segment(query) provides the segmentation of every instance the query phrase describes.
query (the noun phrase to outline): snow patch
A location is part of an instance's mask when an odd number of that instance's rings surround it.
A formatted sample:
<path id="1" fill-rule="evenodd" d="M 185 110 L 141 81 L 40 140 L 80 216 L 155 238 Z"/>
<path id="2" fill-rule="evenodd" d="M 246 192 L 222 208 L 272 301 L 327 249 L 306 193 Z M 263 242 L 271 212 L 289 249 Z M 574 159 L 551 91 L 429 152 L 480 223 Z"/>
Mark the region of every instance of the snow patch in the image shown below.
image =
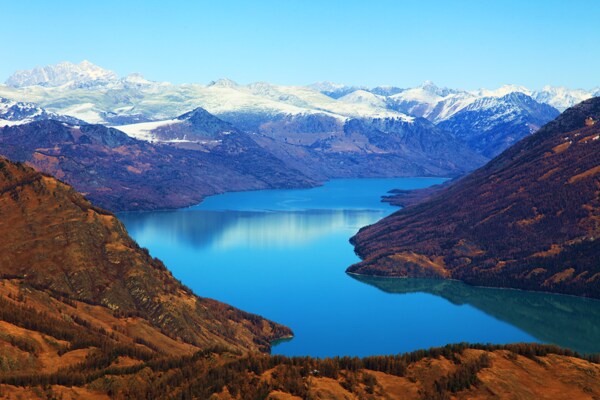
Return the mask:
<path id="1" fill-rule="evenodd" d="M 129 136 L 136 139 L 147 141 L 156 141 L 156 137 L 151 132 L 160 127 L 177 124 L 184 123 L 184 120 L 174 119 L 169 119 L 171 120 L 156 121 L 117 126 L 111 126 L 125 133 Z M 178 141 L 181 142 L 189 142 L 188 140 L 182 139 L 174 139 L 169 141 L 170 142 Z"/>

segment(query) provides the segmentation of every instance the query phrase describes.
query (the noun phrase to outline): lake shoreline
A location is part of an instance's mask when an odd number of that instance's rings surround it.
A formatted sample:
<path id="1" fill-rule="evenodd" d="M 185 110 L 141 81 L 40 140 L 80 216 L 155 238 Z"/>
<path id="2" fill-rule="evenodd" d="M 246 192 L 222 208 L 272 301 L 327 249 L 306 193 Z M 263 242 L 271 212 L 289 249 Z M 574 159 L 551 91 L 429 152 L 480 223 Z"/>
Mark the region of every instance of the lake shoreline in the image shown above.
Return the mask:
<path id="1" fill-rule="evenodd" d="M 595 341 L 600 310 L 596 303 L 582 302 L 580 297 L 530 296 L 520 296 L 498 288 L 471 291 L 468 284 L 437 288 L 435 283 L 409 284 L 399 285 L 398 291 L 409 295 L 398 295 L 391 283 L 382 282 L 382 287 L 392 291 L 374 290 L 375 282 L 361 281 L 341 272 L 359 260 L 348 240 L 357 230 L 395 212 L 398 208 L 382 201 L 381 196 L 395 188 L 416 189 L 442 182 L 440 178 L 332 180 L 316 188 L 286 190 L 276 189 L 227 193 L 210 197 L 200 205 L 167 212 L 137 212 L 121 214 L 124 224 L 134 239 L 167 265 L 177 279 L 204 297 L 215 299 L 288 326 L 293 330 L 293 337 L 276 338 L 270 342 L 272 355 L 324 357 L 342 355 L 361 357 L 378 354 L 393 354 L 442 345 L 451 342 L 479 342 L 506 343 L 540 341 L 553 342 L 560 339 L 556 332 L 571 332 L 569 341 L 563 343 L 571 348 L 596 350 Z M 496 304 L 511 304 L 508 310 L 498 310 Z M 573 309 L 576 314 L 567 314 L 561 309 Z M 556 316 L 552 322 L 544 323 L 550 315 Z M 422 287 L 425 291 L 411 292 Z"/>
<path id="2" fill-rule="evenodd" d="M 333 181 L 348 180 L 365 180 L 404 179 L 441 179 L 448 180 L 456 178 L 452 176 L 397 176 L 393 177 L 377 177 L 355 178 L 331 178 L 324 181 L 320 181 L 314 185 L 302 185 L 295 187 L 281 187 L 256 189 L 228 190 L 219 192 L 205 196 L 198 202 L 186 206 L 169 208 L 145 209 L 118 211 L 109 211 L 116 215 L 120 214 L 141 213 L 166 212 L 190 209 L 201 205 L 209 198 L 226 194 L 242 193 L 266 191 L 309 190 L 316 188 L 322 187 L 328 183 Z M 381 202 L 391 204 L 389 205 L 395 207 L 398 209 L 402 209 L 403 207 L 391 203 L 384 198 L 393 190 L 398 188 L 394 188 L 389 191 L 381 195 Z M 411 190 L 419 190 L 418 188 Z"/>
<path id="3" fill-rule="evenodd" d="M 571 294 L 566 294 L 546 291 L 530 290 L 515 288 L 508 287 L 494 286 L 472 285 L 466 282 L 459 279 L 447 278 L 434 278 L 436 277 L 427 278 L 404 276 L 391 276 L 377 275 L 363 274 L 352 272 L 344 271 L 348 275 L 353 275 L 357 276 L 377 278 L 388 279 L 392 280 L 396 279 L 400 280 L 405 279 L 429 279 L 443 281 L 449 281 L 458 282 L 474 288 L 491 289 L 511 290 L 516 291 L 528 293 L 539 293 L 547 295 L 561 296 L 565 296 L 580 299 L 585 299 L 597 302 L 600 304 L 600 299 L 591 297 L 582 296 L 578 296 Z"/>

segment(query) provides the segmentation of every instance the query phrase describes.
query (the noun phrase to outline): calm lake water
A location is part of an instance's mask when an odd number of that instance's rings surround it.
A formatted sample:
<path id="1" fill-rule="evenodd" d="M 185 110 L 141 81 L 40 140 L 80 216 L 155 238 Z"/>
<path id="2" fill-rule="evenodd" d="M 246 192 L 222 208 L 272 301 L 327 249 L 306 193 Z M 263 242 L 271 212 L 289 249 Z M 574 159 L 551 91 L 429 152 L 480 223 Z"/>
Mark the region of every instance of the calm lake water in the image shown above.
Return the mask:
<path id="1" fill-rule="evenodd" d="M 398 209 L 380 201 L 380 197 L 393 188 L 408 189 L 424 187 L 443 181 L 431 178 L 403 178 L 394 179 L 334 180 L 319 188 L 295 190 L 271 190 L 231 193 L 210 197 L 198 206 L 172 211 L 119 214 L 130 234 L 154 256 L 162 259 L 175 276 L 201 296 L 214 298 L 289 326 L 296 336 L 273 347 L 274 354 L 319 356 L 392 354 L 456 342 L 505 343 L 527 341 L 555 343 L 582 352 L 600 352 L 600 301 L 565 296 L 509 290 L 470 287 L 459 282 L 417 279 L 392 279 L 350 276 L 344 270 L 358 260 L 348 240 L 360 227 L 373 223 Z"/>

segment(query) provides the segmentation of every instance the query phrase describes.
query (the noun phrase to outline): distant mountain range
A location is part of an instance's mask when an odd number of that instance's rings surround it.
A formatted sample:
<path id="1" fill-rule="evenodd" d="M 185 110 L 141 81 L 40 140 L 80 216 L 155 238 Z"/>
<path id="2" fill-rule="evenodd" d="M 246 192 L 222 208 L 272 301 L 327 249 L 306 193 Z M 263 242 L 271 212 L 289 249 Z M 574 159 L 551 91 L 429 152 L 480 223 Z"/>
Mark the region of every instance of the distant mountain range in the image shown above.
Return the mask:
<path id="1" fill-rule="evenodd" d="M 85 61 L 79 64 L 65 63 L 16 72 L 0 88 L 0 126 L 13 126 L 50 119 L 61 121 L 75 127 L 88 123 L 112 126 L 133 138 L 150 143 L 151 148 L 161 152 L 194 151 L 198 153 L 185 160 L 204 160 L 205 180 L 188 179 L 191 188 L 185 195 L 179 193 L 180 202 L 155 203 L 160 197 L 143 198 L 150 193 L 142 191 L 132 198 L 118 196 L 121 190 L 136 191 L 129 186 L 133 181 L 128 178 L 118 186 L 112 200 L 106 199 L 117 175 L 133 175 L 126 171 L 107 168 L 93 179 L 93 185 L 82 185 L 82 179 L 71 179 L 78 167 L 90 162 L 94 157 L 82 163 L 80 151 L 96 147 L 78 143 L 60 156 L 61 163 L 72 162 L 71 170 L 60 169 L 66 180 L 104 206 L 114 210 L 137 208 L 157 208 L 189 205 L 207 195 L 222 191 L 270 187 L 296 187 L 336 178 L 416 176 L 457 176 L 474 169 L 558 115 L 560 110 L 593 95 L 595 91 L 568 90 L 563 88 L 545 88 L 538 92 L 515 86 L 506 86 L 496 90 L 465 91 L 438 87 L 429 81 L 416 88 L 381 87 L 365 88 L 323 82 L 308 86 L 283 86 L 264 83 L 241 85 L 225 78 L 206 85 L 152 82 L 135 73 L 122 78 L 115 73 Z M 31 162 L 35 149 L 48 149 L 49 143 L 34 143 L 44 138 L 32 132 L 39 127 L 49 135 L 48 129 L 65 130 L 59 125 L 46 124 L 23 128 L 21 136 L 6 128 L 0 132 L 0 154 L 12 157 L 20 151 L 17 159 Z M 178 163 L 170 161 L 167 169 L 161 168 L 161 179 L 177 176 L 179 166 L 186 169 L 182 176 L 189 177 L 189 161 Z M 50 173 L 57 165 L 38 161 L 37 166 Z M 252 158 L 235 158 L 231 155 L 241 151 Z M 95 187 L 104 192 L 103 198 L 94 197 Z M 115 203 L 117 198 L 126 199 L 127 203 Z M 226 175 L 233 165 L 237 172 Z M 10 139 L 1 137 L 12 132 Z M 81 176 L 87 176 L 82 166 Z"/>
<path id="2" fill-rule="evenodd" d="M 5 126 L 19 125 L 31 122 L 52 119 L 58 121 L 74 124 L 85 124 L 85 122 L 73 117 L 58 114 L 48 111 L 33 103 L 12 101 L 4 98 L 0 98 L 0 127 Z"/>
<path id="3" fill-rule="evenodd" d="M 472 151 L 461 141 L 447 134 L 423 118 L 405 119 L 382 119 L 350 118 L 343 120 L 329 116 L 315 114 L 308 116 L 288 116 L 262 124 L 249 137 L 269 153 L 280 159 L 293 170 L 301 171 L 305 175 L 317 180 L 336 178 L 396 176 L 451 176 L 463 173 L 485 162 L 485 158 Z M 162 121 L 134 124 L 116 127 L 133 137 L 153 142 L 168 143 L 178 147 L 197 148 L 208 151 L 225 136 L 246 131 L 216 117 L 200 107 L 176 118 Z M 238 126 L 244 124 L 238 121 Z"/>
<path id="4" fill-rule="evenodd" d="M 283 86 L 262 82 L 240 85 L 228 79 L 222 79 L 207 84 L 174 84 L 150 81 L 135 73 L 121 78 L 115 73 L 86 61 L 76 64 L 67 62 L 18 72 L 8 78 L 5 85 L 0 85 L 0 96 L 15 101 L 32 102 L 52 113 L 67 116 L 94 123 L 117 126 L 139 123 L 171 120 L 199 107 L 244 131 L 259 133 L 279 130 L 280 136 L 292 133 L 328 133 L 332 124 L 343 125 L 348 119 L 391 119 L 409 122 L 421 117 L 453 134 L 457 133 L 469 146 L 476 142 L 473 149 L 486 157 L 493 156 L 517 140 L 529 134 L 565 109 L 600 93 L 600 89 L 578 90 L 549 86 L 537 91 L 518 86 L 508 85 L 495 90 L 484 89 L 472 91 L 436 87 L 431 81 L 414 88 L 386 86 L 370 88 L 322 82 L 306 86 Z"/>
<path id="5" fill-rule="evenodd" d="M 531 97 L 521 92 L 512 92 L 501 97 L 483 97 L 478 99 L 454 114 L 438 123 L 439 128 L 453 133 L 457 138 L 465 141 L 468 147 L 485 156 L 492 158 L 524 137 L 537 131 L 541 126 L 558 116 L 559 112 L 551 106 L 546 104 L 537 102 Z"/>
<path id="6" fill-rule="evenodd" d="M 13 160 L 24 162 L 71 184 L 101 206 L 115 211 L 134 210 L 146 210 L 183 207 L 198 203 L 206 196 L 227 191 L 312 186 L 317 182 L 291 168 L 259 146 L 246 133 L 236 132 L 221 136 L 210 144 L 210 152 L 161 144 L 154 144 L 132 138 L 118 130 L 100 125 L 73 125 L 52 120 L 44 120 L 21 125 L 0 128 L 0 154 Z"/>
<path id="7" fill-rule="evenodd" d="M 50 87 L 66 86 L 75 87 L 83 87 L 98 84 L 104 84 L 116 80 L 118 77 L 116 73 L 102 68 L 95 65 L 84 59 L 81 63 L 77 64 L 69 62 L 64 62 L 54 65 L 34 68 L 30 70 L 24 70 L 15 72 L 12 76 L 7 79 L 6 84 L 13 87 L 22 87 L 36 85 Z"/>
<path id="8" fill-rule="evenodd" d="M 420 202 L 413 196 L 406 199 L 412 204 L 375 224 L 362 229 L 352 240 L 363 261 L 349 268 L 349 272 L 358 274 L 401 277 L 430 277 L 458 279 L 474 285 L 495 286 L 562 293 L 600 298 L 600 205 L 598 196 L 600 185 L 600 98 L 592 98 L 569 109 L 532 135 L 522 140 L 476 171 L 448 185 L 427 192 Z"/>
<path id="9" fill-rule="evenodd" d="M 322 82 L 306 86 L 283 86 L 260 82 L 247 85 L 240 85 L 228 79 L 223 79 L 204 85 L 194 83 L 177 85 L 164 82 L 149 81 L 138 74 L 132 74 L 120 79 L 116 73 L 97 66 L 87 61 L 76 64 L 68 62 L 17 72 L 7 79 L 5 85 L 0 86 L 0 96 L 16 100 L 35 102 L 54 112 L 73 116 L 92 123 L 111 123 L 113 117 L 143 118 L 147 121 L 171 118 L 201 106 L 217 116 L 233 112 L 262 113 L 272 115 L 285 114 L 290 115 L 322 113 L 339 117 L 401 118 L 405 115 L 423 117 L 435 123 L 446 119 L 481 98 L 499 98 L 511 93 L 522 93 L 541 103 L 547 104 L 561 111 L 599 93 L 600 88 L 585 90 L 546 86 L 540 90 L 531 90 L 522 86 L 507 85 L 495 90 L 480 89 L 475 91 L 441 88 L 428 81 L 416 88 L 384 87 L 367 88 Z"/>

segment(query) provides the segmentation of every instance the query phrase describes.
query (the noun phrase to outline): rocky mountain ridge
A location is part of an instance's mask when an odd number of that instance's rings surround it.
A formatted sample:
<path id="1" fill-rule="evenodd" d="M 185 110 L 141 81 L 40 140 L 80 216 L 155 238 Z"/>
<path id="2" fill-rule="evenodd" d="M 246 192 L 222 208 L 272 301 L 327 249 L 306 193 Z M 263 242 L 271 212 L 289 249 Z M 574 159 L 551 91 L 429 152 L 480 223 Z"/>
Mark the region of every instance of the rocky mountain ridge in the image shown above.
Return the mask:
<path id="1" fill-rule="evenodd" d="M 154 144 L 132 138 L 119 130 L 99 125 L 73 125 L 51 120 L 45 120 L 22 125 L 0 128 L 0 153 L 14 160 L 24 162 L 71 184 L 97 204 L 113 211 L 162 209 L 183 207 L 198 203 L 206 196 L 227 191 L 290 187 L 303 187 L 315 185 L 315 181 L 286 165 L 282 161 L 268 153 L 253 141 L 247 134 L 239 132 L 224 136 L 210 145 L 210 152 L 203 147 L 199 149 L 186 149 L 164 144 Z"/>
<path id="2" fill-rule="evenodd" d="M 242 86 L 228 79 L 217 80 L 205 86 L 197 84 L 174 85 L 167 83 L 149 81 L 136 73 L 121 79 L 114 73 L 87 62 L 79 64 L 63 63 L 53 66 L 40 67 L 29 71 L 20 71 L 7 80 L 7 85 L 0 92 L 11 93 L 7 97 L 13 99 L 24 97 L 56 112 L 69 111 L 82 120 L 85 112 L 89 123 L 109 123 L 104 117 L 113 112 L 123 116 L 140 112 L 149 120 L 164 119 L 180 115 L 199 106 L 218 116 L 231 112 L 238 112 L 244 109 L 271 115 L 280 113 L 292 115 L 311 113 L 330 113 L 344 117 L 364 116 L 373 118 L 398 116 L 402 113 L 425 117 L 436 123 L 481 97 L 501 97 L 510 93 L 523 93 L 542 103 L 563 110 L 598 93 L 600 88 L 585 90 L 546 86 L 539 91 L 513 85 L 507 85 L 496 90 L 479 89 L 475 91 L 441 88 L 429 81 L 416 88 L 402 88 L 391 86 L 383 86 L 371 88 L 322 82 L 306 86 L 283 86 L 260 82 Z M 344 106 L 344 97 L 361 91 L 383 98 L 388 105 L 360 109 L 355 103 L 353 109 Z M 106 114 L 89 118 L 91 109 L 76 109 L 68 106 L 90 103 Z M 161 113 L 143 98 L 152 95 L 171 111 Z M 94 96 L 86 95 L 87 101 L 83 101 L 86 85 L 98 93 Z M 432 111 L 444 104 L 451 112 Z M 58 96 L 63 97 L 60 103 L 53 101 Z M 180 102 L 179 107 L 172 102 Z M 400 114 L 393 110 L 403 110 Z M 42 73 L 47 70 L 53 73 Z"/>
<path id="3" fill-rule="evenodd" d="M 563 109 L 596 93 L 597 89 L 587 91 L 548 87 L 536 92 L 523 87 L 508 85 L 495 90 L 480 89 L 476 91 L 442 88 L 430 82 L 414 88 L 383 86 L 372 88 L 334 84 L 325 82 L 307 86 L 286 86 L 260 82 L 243 85 L 228 79 L 221 79 L 205 85 L 195 84 L 178 85 L 147 80 L 137 73 L 120 78 L 115 74 L 89 63 L 75 64 L 63 63 L 58 65 L 20 72 L 8 80 L 6 85 L 0 85 L 0 95 L 15 101 L 33 102 L 57 114 L 71 116 L 87 122 L 118 126 L 142 139 L 146 138 L 143 133 L 158 128 L 168 122 L 173 130 L 179 116 L 200 108 L 243 131 L 250 133 L 270 133 L 290 142 L 296 140 L 294 134 L 309 133 L 324 136 L 352 120 L 395 120 L 412 123 L 419 118 L 424 118 L 446 131 L 448 136 L 461 139 L 467 147 L 485 157 L 497 154 L 516 141 L 534 131 L 557 115 L 554 106 Z M 526 96 L 527 100 L 516 100 Z"/>
<path id="4" fill-rule="evenodd" d="M 11 233 L 0 243 L 0 275 L 3 281 L 8 280 L 9 288 L 4 287 L 3 291 L 14 292 L 31 299 L 28 303 L 32 306 L 48 296 L 63 307 L 82 309 L 74 303 L 94 305 L 97 323 L 111 321 L 120 326 L 119 318 L 135 318 L 139 329 L 147 329 L 148 333 L 141 336 L 153 348 L 152 342 L 156 339 L 155 347 L 164 346 L 165 337 L 182 342 L 180 350 L 222 345 L 245 350 L 268 350 L 270 340 L 291 334 L 288 329 L 215 301 L 198 297 L 176 280 L 160 261 L 151 257 L 128 236 L 124 227 L 113 214 L 96 207 L 66 184 L 24 165 L 0 159 L 0 230 Z M 45 313 L 55 314 L 56 310 L 46 310 Z M 106 324 L 109 333 L 115 329 Z"/>
<path id="5" fill-rule="evenodd" d="M 74 125 L 81 124 L 85 124 L 85 122 L 77 119 L 77 118 L 57 114 L 46 110 L 33 103 L 21 102 L 12 101 L 4 98 L 0 98 L 0 127 L 24 124 L 35 121 L 48 120 L 50 119 L 58 121 L 70 123 Z"/>

